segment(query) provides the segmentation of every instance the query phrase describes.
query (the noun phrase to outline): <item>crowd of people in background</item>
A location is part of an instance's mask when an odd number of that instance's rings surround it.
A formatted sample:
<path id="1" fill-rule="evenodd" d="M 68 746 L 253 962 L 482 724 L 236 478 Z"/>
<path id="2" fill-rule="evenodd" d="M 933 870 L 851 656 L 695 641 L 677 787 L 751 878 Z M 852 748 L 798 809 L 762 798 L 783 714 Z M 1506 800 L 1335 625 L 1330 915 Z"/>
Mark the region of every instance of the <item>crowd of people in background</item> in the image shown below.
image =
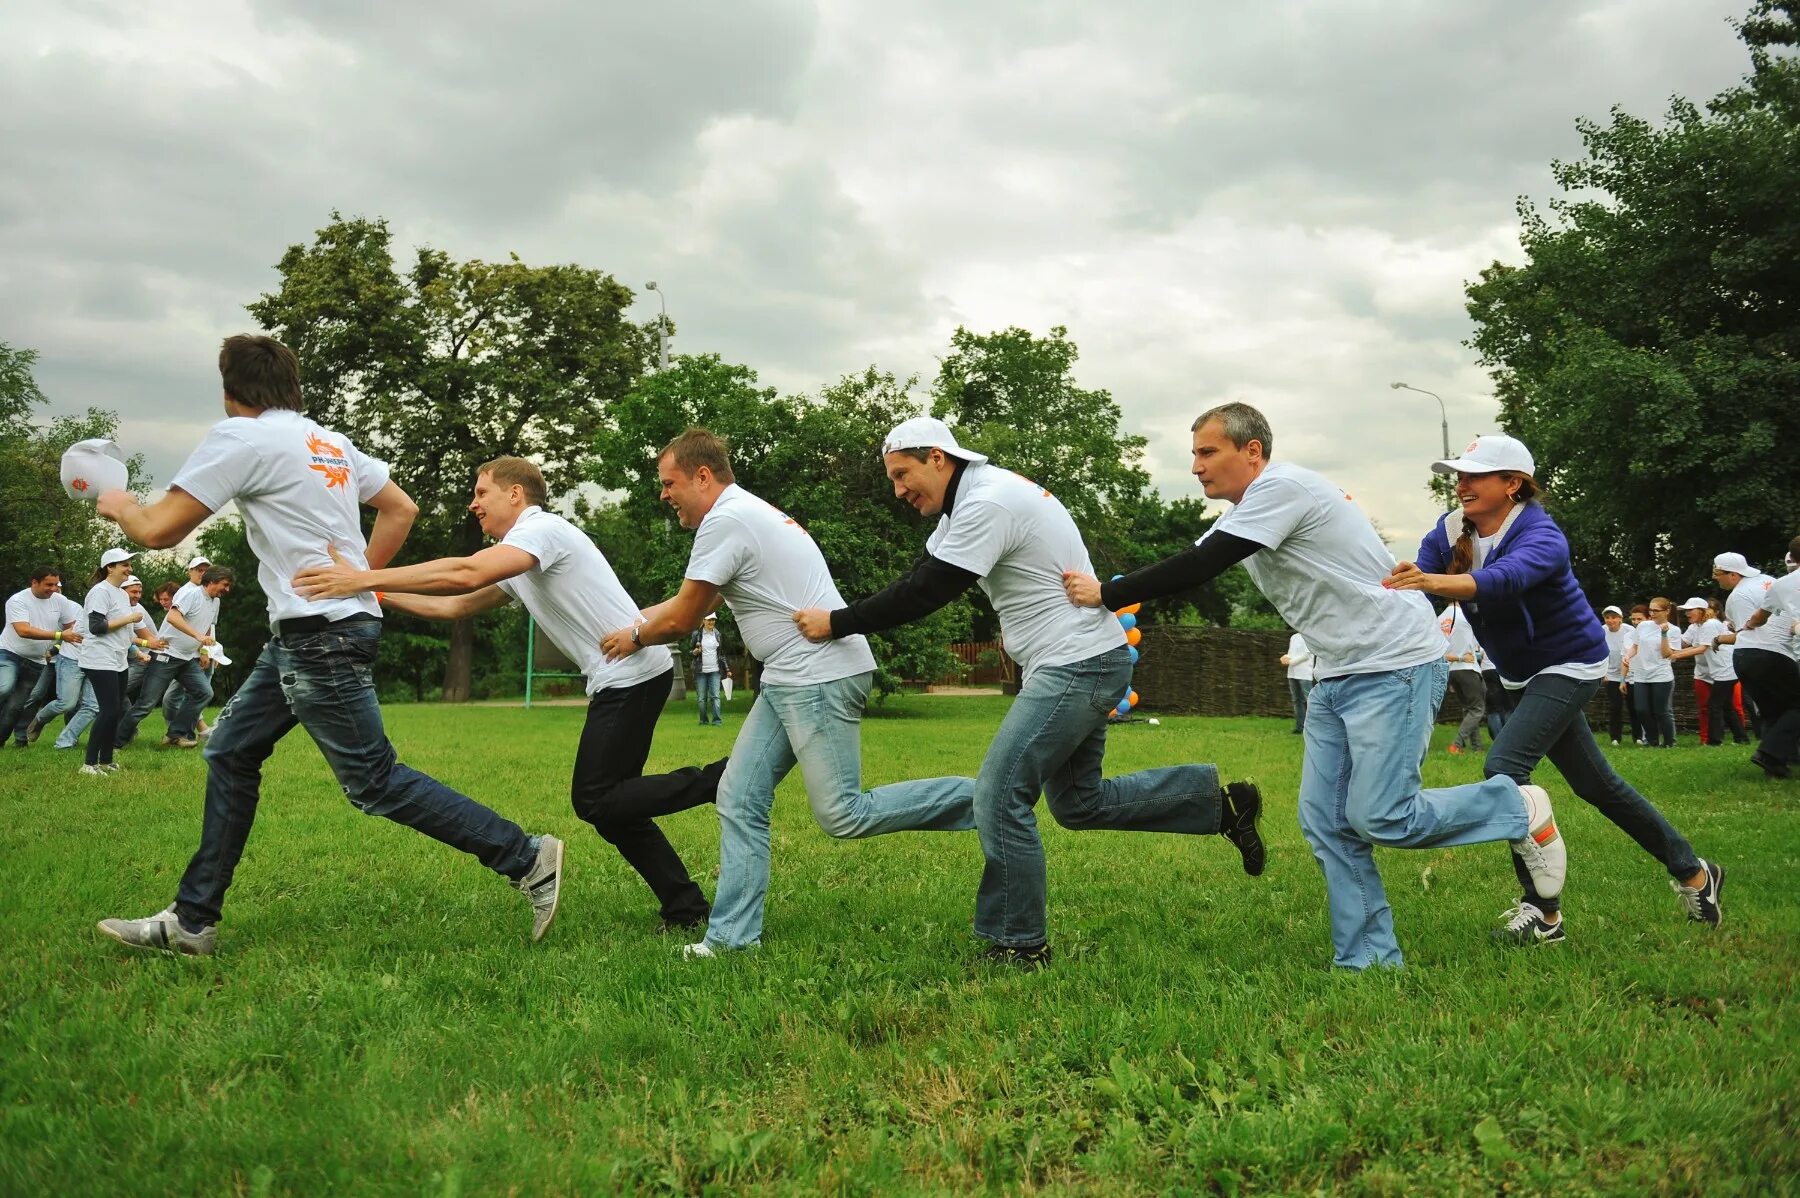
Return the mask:
<path id="1" fill-rule="evenodd" d="M 0 743 L 29 748 L 61 717 L 63 724 L 51 747 L 72 751 L 87 737 L 81 774 L 100 775 L 118 772 L 114 753 L 132 742 L 141 721 L 160 706 L 168 728 L 161 745 L 192 750 L 211 734 L 202 713 L 214 696 L 211 682 L 220 600 L 231 588 L 234 572 L 199 555 L 188 563 L 188 581 L 166 580 L 153 592 L 162 613 L 159 623 L 143 606 L 143 581 L 131 571 L 137 554 L 116 547 L 105 551 L 80 603 L 65 594 L 64 571 L 54 566 L 35 570 L 28 586 L 7 598 L 0 638 Z"/>

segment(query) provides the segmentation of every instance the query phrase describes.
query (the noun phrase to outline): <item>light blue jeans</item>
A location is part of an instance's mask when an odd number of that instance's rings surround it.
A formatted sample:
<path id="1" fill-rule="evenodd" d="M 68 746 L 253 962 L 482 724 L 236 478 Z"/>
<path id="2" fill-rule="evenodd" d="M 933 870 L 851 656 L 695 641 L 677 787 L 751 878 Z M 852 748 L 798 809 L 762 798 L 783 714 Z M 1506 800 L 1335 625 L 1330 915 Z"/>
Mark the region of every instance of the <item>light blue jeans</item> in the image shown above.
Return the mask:
<path id="1" fill-rule="evenodd" d="M 758 943 L 770 873 L 770 813 L 777 785 L 798 763 L 814 817 L 825 832 L 836 838 L 859 838 L 906 830 L 968 830 L 976 827 L 972 813 L 975 779 L 945 778 L 861 790 L 860 723 L 874 675 L 867 672 L 825 683 L 797 686 L 763 684 L 739 733 L 718 788 L 717 807 L 721 825 L 720 876 L 705 940 L 713 948 L 742 948 Z"/>
<path id="2" fill-rule="evenodd" d="M 54 749 L 71 749 L 76 747 L 82 735 L 98 716 L 99 710 L 98 700 L 93 687 L 77 664 L 74 670 L 76 676 L 70 684 L 73 690 L 63 690 L 63 677 L 59 674 L 59 704 L 64 706 L 73 701 L 76 705 L 75 712 L 53 743 Z"/>
<path id="3" fill-rule="evenodd" d="M 1517 840 L 1527 834 L 1527 814 L 1517 783 L 1504 775 L 1450 788 L 1422 790 L 1420 766 L 1447 683 L 1448 664 L 1440 660 L 1410 668 L 1317 681 L 1309 697 L 1298 819 L 1325 877 L 1335 965 L 1351 969 L 1402 965 L 1402 955 L 1393 931 L 1392 915 L 1374 857 L 1373 846 L 1419 848 Z"/>
<path id="4" fill-rule="evenodd" d="M 701 724 L 721 724 L 720 687 L 722 675 L 720 671 L 697 671 L 695 676 L 699 718 Z"/>

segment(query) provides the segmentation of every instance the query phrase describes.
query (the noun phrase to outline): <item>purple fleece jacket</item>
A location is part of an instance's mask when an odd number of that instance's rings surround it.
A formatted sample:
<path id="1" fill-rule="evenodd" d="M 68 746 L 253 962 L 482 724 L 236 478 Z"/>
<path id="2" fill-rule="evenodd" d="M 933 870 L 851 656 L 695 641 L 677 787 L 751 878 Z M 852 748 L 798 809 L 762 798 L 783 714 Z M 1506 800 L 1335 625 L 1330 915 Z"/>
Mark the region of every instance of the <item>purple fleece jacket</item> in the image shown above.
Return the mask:
<path id="1" fill-rule="evenodd" d="M 1538 503 L 1530 502 L 1520 512 L 1503 539 L 1490 552 L 1482 568 L 1471 571 L 1477 587 L 1476 598 L 1462 604 L 1472 630 L 1504 679 L 1521 683 L 1550 666 L 1602 662 L 1607 656 L 1604 630 L 1572 574 L 1568 544 L 1562 531 Z M 1416 565 L 1426 573 L 1446 573 L 1455 537 L 1445 526 L 1456 513 L 1444 515 L 1421 542 Z"/>

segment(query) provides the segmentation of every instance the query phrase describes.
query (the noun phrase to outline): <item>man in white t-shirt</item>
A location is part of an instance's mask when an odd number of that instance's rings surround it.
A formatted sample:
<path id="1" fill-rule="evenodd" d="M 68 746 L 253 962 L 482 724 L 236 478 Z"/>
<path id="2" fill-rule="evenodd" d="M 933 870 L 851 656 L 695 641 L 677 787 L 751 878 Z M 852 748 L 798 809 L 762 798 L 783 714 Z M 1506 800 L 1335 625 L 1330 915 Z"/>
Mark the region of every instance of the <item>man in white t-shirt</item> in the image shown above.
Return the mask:
<path id="1" fill-rule="evenodd" d="M 69 597 L 63 584 L 59 582 L 57 588 L 58 619 L 63 633 L 53 660 L 45 668 L 54 671 L 55 678 L 51 700 L 36 712 L 26 730 L 27 743 L 35 742 L 47 726 L 59 715 L 63 715 L 67 727 L 85 706 L 88 717 L 82 724 L 84 728 L 98 712 L 97 703 L 80 667 L 78 652 L 82 619 L 82 605 Z M 73 737 L 67 746 L 59 739 L 53 748 L 73 747 Z"/>
<path id="2" fill-rule="evenodd" d="M 1203 413 L 1193 424 L 1194 473 L 1208 497 L 1234 504 L 1190 550 L 1103 585 L 1087 575 L 1071 576 L 1068 588 L 1074 602 L 1114 608 L 1198 586 L 1240 561 L 1283 618 L 1306 637 L 1316 656 L 1299 799 L 1300 823 L 1325 876 L 1336 966 L 1357 969 L 1403 963 L 1372 847 L 1432 847 L 1509 840 L 1545 898 L 1561 892 L 1567 856 L 1544 791 L 1500 775 L 1462 786 L 1422 791 L 1420 769 L 1447 678 L 1444 637 L 1423 594 L 1383 587 L 1396 561 L 1350 496 L 1311 470 L 1269 459 L 1273 435 L 1263 414 L 1247 404 L 1229 403 Z"/>
<path id="3" fill-rule="evenodd" d="M 952 779 L 935 788 L 861 790 L 860 723 L 874 675 L 874 656 L 861 635 L 820 645 L 809 642 L 792 621 L 797 608 L 842 604 L 819 547 L 797 522 L 736 484 L 725 442 L 709 431 L 694 427 L 666 446 L 657 459 L 663 498 L 696 535 L 681 587 L 673 597 L 645 611 L 641 622 L 614 630 L 602 643 L 608 660 L 622 661 L 650 646 L 676 643 L 700 626 L 721 596 L 731 609 L 748 654 L 763 662 L 759 691 L 737 738 L 718 791 L 721 843 L 719 883 L 705 939 L 684 950 L 692 958 L 759 944 L 769 877 L 769 817 L 777 784 L 799 764 L 814 818 L 834 838 L 857 838 L 904 830 L 966 830 L 974 826 L 966 779 Z"/>
<path id="4" fill-rule="evenodd" d="M 151 710 L 161 704 L 172 686 L 181 691 L 168 723 L 164 744 L 189 749 L 198 745 L 194 724 L 214 692 L 200 658 L 202 648 L 213 645 L 222 598 L 231 590 L 235 575 L 230 567 L 207 565 L 201 569 L 201 583 L 184 585 L 175 594 L 162 624 L 161 635 L 169 644 L 165 650 L 152 654 L 137 698 L 120 723 L 116 747 L 123 748 L 134 738 L 139 724 Z"/>
<path id="5" fill-rule="evenodd" d="M 1301 634 L 1296 632 L 1291 635 L 1286 651 L 1280 657 L 1280 664 L 1286 668 L 1286 677 L 1295 718 L 1292 734 L 1303 735 L 1307 700 L 1314 679 L 1312 654 Z"/>
<path id="6" fill-rule="evenodd" d="M 979 584 L 999 618 L 1006 651 L 1020 666 L 1020 689 L 988 748 L 973 787 L 975 821 L 986 862 L 976 898 L 974 933 L 988 942 L 987 960 L 1031 970 L 1048 965 L 1046 864 L 1033 810 L 1042 793 L 1056 822 L 1067 828 L 1229 835 L 1239 847 L 1247 873 L 1261 873 L 1265 851 L 1256 826 L 1261 809 L 1259 792 L 1247 781 L 1222 786 L 1217 766 L 1196 764 L 1153 769 L 1107 778 L 1102 773 L 1108 715 L 1130 690 L 1131 659 L 1123 628 L 1114 614 L 1070 605 L 1063 588 L 1064 573 L 1094 569 L 1079 531 L 1063 505 L 1050 492 L 962 446 L 942 420 L 918 416 L 895 427 L 882 442 L 882 463 L 896 493 L 922 515 L 940 517 L 914 570 L 878 593 L 853 604 L 802 608 L 792 618 L 809 639 L 832 644 L 922 618 Z M 927 779 L 886 789 L 927 791 L 958 779 Z"/>
<path id="7" fill-rule="evenodd" d="M 45 568 L 35 571 L 28 586 L 8 597 L 4 605 L 4 627 L 0 629 L 0 745 L 4 745 L 9 735 L 15 735 L 20 748 L 26 744 L 29 721 L 28 704 L 48 658 L 63 641 L 58 588 L 62 577 L 58 569 Z"/>
<path id="8" fill-rule="evenodd" d="M 96 509 L 138 543 L 161 549 L 178 543 L 227 503 L 235 502 L 258 562 L 258 580 L 268 599 L 273 636 L 226 708 L 204 754 L 208 770 L 201 842 L 168 909 L 140 920 L 104 919 L 99 930 L 129 946 L 192 955 L 212 954 L 222 905 L 258 809 L 262 765 L 297 722 L 313 738 L 349 801 L 366 814 L 383 816 L 475 856 L 525 895 L 533 910 L 533 940 L 550 928 L 560 891 L 562 843 L 553 836 L 530 837 L 514 823 L 400 761 L 385 733 L 372 675 L 382 628 L 379 606 L 372 596 L 316 601 L 295 593 L 289 580 L 300 568 L 329 561 L 333 552 L 358 568 L 385 565 L 400 547 L 419 510 L 381 461 L 368 457 L 342 435 L 302 416 L 299 366 L 291 350 L 268 336 L 238 335 L 225 339 L 219 359 L 226 419 L 212 427 L 157 503 L 144 508 L 128 490 L 101 494 Z M 365 542 L 358 509 L 375 508 L 374 526 Z"/>
<path id="9" fill-rule="evenodd" d="M 1800 572 L 1790 572 L 1778 579 L 1759 573 L 1735 552 L 1715 557 L 1714 578 L 1730 589 L 1726 614 L 1736 633 L 1725 633 L 1720 640 L 1735 639 L 1734 661 L 1740 679 L 1757 707 L 1759 745 L 1751 760 L 1773 778 L 1791 778 L 1793 765 L 1800 759 L 1800 665 L 1792 654 L 1794 621 L 1800 620 Z M 1800 538 L 1794 539 L 1789 556 L 1800 557 Z"/>
<path id="10" fill-rule="evenodd" d="M 495 544 L 469 556 L 377 570 L 355 570 L 341 563 L 304 568 L 293 579 L 296 592 L 314 599 L 343 598 L 375 590 L 387 606 L 427 619 L 453 621 L 519 601 L 551 640 L 583 672 L 589 704 L 573 767 L 571 797 L 574 812 L 614 846 L 657 896 L 662 923 L 657 931 L 701 930 L 710 911 L 706 899 L 654 818 L 712 802 L 727 760 L 650 776 L 643 775 L 658 719 L 667 704 L 675 673 L 669 650 L 659 647 L 615 664 L 605 660 L 599 644 L 607 632 L 638 617 L 640 611 L 595 543 L 569 520 L 545 509 L 547 490 L 541 470 L 527 459 L 506 455 L 479 466 L 469 509 Z"/>

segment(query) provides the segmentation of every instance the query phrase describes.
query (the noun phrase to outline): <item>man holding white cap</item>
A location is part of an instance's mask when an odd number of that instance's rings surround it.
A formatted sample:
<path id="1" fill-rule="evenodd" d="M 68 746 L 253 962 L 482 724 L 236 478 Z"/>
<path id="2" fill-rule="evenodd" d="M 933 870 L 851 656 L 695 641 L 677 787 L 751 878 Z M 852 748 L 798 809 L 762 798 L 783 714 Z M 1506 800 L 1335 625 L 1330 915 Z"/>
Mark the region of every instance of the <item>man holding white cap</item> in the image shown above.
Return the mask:
<path id="1" fill-rule="evenodd" d="M 1071 576 L 1067 589 L 1076 602 L 1115 607 L 1199 586 L 1240 561 L 1289 626 L 1301 632 L 1314 651 L 1316 680 L 1309 701 L 1299 805 L 1300 824 L 1325 877 L 1335 966 L 1356 970 L 1404 963 L 1373 849 L 1510 842 L 1542 893 L 1561 893 L 1567 855 L 1544 790 L 1499 774 L 1478 783 L 1424 791 L 1420 771 L 1448 679 L 1444 636 L 1425 596 L 1385 585 L 1396 563 L 1372 525 L 1347 494 L 1313 471 L 1271 459 L 1273 436 L 1264 414 L 1244 403 L 1230 403 L 1205 411 L 1192 424 L 1193 473 L 1208 497 L 1234 504 L 1191 549 L 1102 586 L 1090 576 Z M 1500 462 L 1515 462 L 1524 449 L 1508 437 L 1485 447 Z"/>
<path id="2" fill-rule="evenodd" d="M 662 450 L 657 461 L 663 499 L 696 535 L 681 587 L 673 597 L 645 611 L 639 621 L 610 632 L 601 644 L 609 661 L 621 661 L 651 646 L 675 643 L 699 627 L 721 597 L 729 604 L 748 652 L 763 663 L 760 689 L 739 733 L 717 792 L 721 834 L 720 877 L 705 939 L 683 950 L 691 958 L 758 945 L 770 872 L 770 813 L 778 784 L 798 763 L 815 820 L 833 838 L 858 838 L 905 830 L 964 830 L 974 827 L 966 779 L 950 779 L 938 787 L 861 789 L 860 721 L 873 680 L 875 661 L 861 635 L 828 644 L 811 644 L 794 625 L 793 613 L 800 608 L 843 603 L 818 546 L 796 521 L 736 484 L 725 441 L 704 428 L 690 428 Z"/>
<path id="3" fill-rule="evenodd" d="M 700 928 L 709 914 L 708 902 L 654 818 L 713 802 L 726 760 L 647 777 L 643 773 L 658 720 L 667 703 L 674 679 L 673 658 L 661 647 L 621 663 L 607 663 L 599 648 L 603 636 L 621 622 L 637 619 L 640 611 L 595 543 L 568 519 L 546 509 L 547 487 L 539 467 L 522 457 L 502 456 L 479 466 L 469 509 L 495 544 L 469 557 L 445 558 L 404 567 L 357 571 L 342 563 L 304 568 L 293 579 L 296 592 L 316 600 L 377 592 L 386 606 L 429 619 L 451 621 L 519 602 L 585 677 L 588 707 L 573 767 L 570 798 L 575 812 L 618 850 L 659 899 L 662 931 Z"/>
<path id="4" fill-rule="evenodd" d="M 29 700 L 44 669 L 47 655 L 59 648 L 65 638 L 60 590 L 61 571 L 47 567 L 35 570 L 28 586 L 7 598 L 4 605 L 4 628 L 0 628 L 0 746 L 16 731 L 19 744 L 25 745 Z M 80 634 L 70 634 L 76 644 L 81 640 Z"/>
<path id="5" fill-rule="evenodd" d="M 856 637 L 924 617 L 978 583 L 996 609 L 1008 654 L 1021 664 L 1021 688 L 987 751 L 972 790 L 975 820 L 986 861 L 976 900 L 975 933 L 990 944 L 987 959 L 1032 970 L 1048 964 L 1046 865 L 1033 811 L 1042 792 L 1057 823 L 1073 830 L 1104 829 L 1228 835 L 1238 847 L 1247 873 L 1260 874 L 1266 854 L 1256 824 L 1261 812 L 1260 793 L 1248 780 L 1222 787 L 1215 765 L 1184 765 L 1102 777 L 1107 715 L 1128 691 L 1131 661 L 1123 628 L 1112 613 L 1070 605 L 1063 588 L 1064 573 L 1094 569 L 1079 532 L 1064 506 L 1046 490 L 962 447 L 942 420 L 922 416 L 899 424 L 882 443 L 883 464 L 897 495 L 924 516 L 941 517 L 913 571 L 874 596 L 844 606 L 798 610 L 792 618 L 811 641 Z M 923 794 L 963 779 L 931 779 L 903 783 L 883 790 Z"/>
<path id="6" fill-rule="evenodd" d="M 235 573 L 228 567 L 203 564 L 196 569 L 190 563 L 190 572 L 201 575 L 198 585 L 191 582 L 177 591 L 161 627 L 161 636 L 169 643 L 166 649 L 153 655 L 137 698 L 120 723 L 116 747 L 123 748 L 134 738 L 139 724 L 151 710 L 161 704 L 172 683 L 182 691 L 168 722 L 165 743 L 180 748 L 196 748 L 195 722 L 214 692 L 199 658 L 202 650 L 216 644 L 214 635 L 222 599 L 231 589 Z"/>
<path id="7" fill-rule="evenodd" d="M 158 548 L 176 545 L 225 504 L 235 501 L 258 562 L 258 579 L 268 600 L 273 635 L 225 711 L 203 754 L 208 768 L 201 840 L 170 907 L 143 919 L 104 919 L 99 930 L 129 946 L 192 955 L 212 954 L 223 903 L 256 816 L 263 764 L 297 723 L 313 738 L 350 803 L 364 813 L 388 818 L 475 857 L 523 893 L 533 911 L 532 939 L 542 938 L 552 924 L 559 896 L 563 845 L 554 836 L 533 837 L 486 807 L 401 762 L 385 732 L 372 674 L 381 635 L 380 608 L 372 596 L 316 602 L 295 592 L 288 580 L 302 567 L 328 561 L 333 550 L 357 567 L 386 565 L 404 541 L 419 510 L 380 461 L 365 456 L 346 438 L 303 417 L 299 365 L 290 349 L 264 335 L 227 337 L 219 356 L 225 414 L 177 473 L 163 499 L 144 508 L 128 490 L 102 494 L 96 509 L 138 543 Z M 377 514 L 365 541 L 358 509 L 366 504 Z"/>
<path id="8" fill-rule="evenodd" d="M 1788 573 L 1779 581 L 1754 569 L 1741 553 L 1727 552 L 1714 558 L 1714 578 L 1728 590 L 1726 617 L 1736 632 L 1724 632 L 1718 640 L 1735 644 L 1734 661 L 1741 682 L 1759 712 L 1759 746 L 1751 761 L 1772 778 L 1790 778 L 1800 740 L 1800 667 L 1790 652 L 1792 620 L 1800 618 L 1800 574 Z"/>

